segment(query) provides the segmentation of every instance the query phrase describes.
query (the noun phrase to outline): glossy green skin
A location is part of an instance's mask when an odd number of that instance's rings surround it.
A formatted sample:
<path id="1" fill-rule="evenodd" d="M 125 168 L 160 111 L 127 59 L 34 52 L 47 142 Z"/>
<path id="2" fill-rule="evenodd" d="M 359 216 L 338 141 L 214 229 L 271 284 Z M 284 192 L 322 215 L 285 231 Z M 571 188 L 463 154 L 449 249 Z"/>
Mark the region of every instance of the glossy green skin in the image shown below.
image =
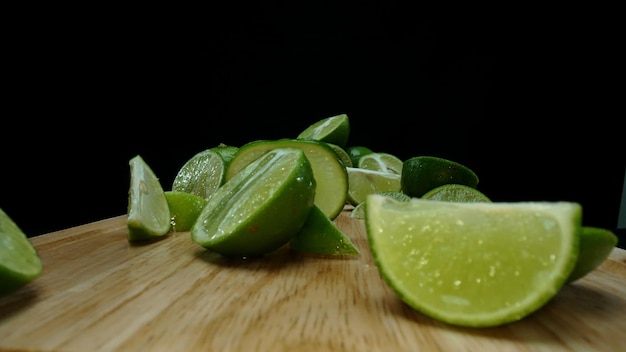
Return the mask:
<path id="1" fill-rule="evenodd" d="M 618 242 L 618 237 L 613 233 L 606 229 L 585 226 L 582 230 L 580 237 L 579 253 L 576 264 L 567 281 L 569 283 L 577 280 L 583 277 L 595 269 L 604 262 Z"/>
<path id="2" fill-rule="evenodd" d="M 346 151 L 350 157 L 353 165 L 354 166 L 358 165 L 358 162 L 361 157 L 365 155 L 373 153 L 371 149 L 364 146 L 351 146 L 346 149 Z"/>
<path id="3" fill-rule="evenodd" d="M 477 187 L 479 180 L 477 176 L 472 170 L 465 166 L 456 162 L 436 157 L 426 156 L 418 156 L 406 160 L 403 164 L 401 179 L 401 191 L 412 197 L 421 197 L 427 192 L 439 186 L 446 184 L 460 184 L 475 188 Z"/>

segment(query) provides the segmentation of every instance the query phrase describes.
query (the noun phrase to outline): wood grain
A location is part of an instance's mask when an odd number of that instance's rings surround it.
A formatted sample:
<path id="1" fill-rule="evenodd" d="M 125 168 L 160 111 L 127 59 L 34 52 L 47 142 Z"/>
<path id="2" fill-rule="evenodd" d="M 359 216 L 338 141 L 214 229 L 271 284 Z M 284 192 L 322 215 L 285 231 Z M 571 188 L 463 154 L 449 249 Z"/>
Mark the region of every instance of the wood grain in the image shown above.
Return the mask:
<path id="1" fill-rule="evenodd" d="M 363 220 L 350 219 L 348 207 L 335 221 L 353 240 L 362 253 L 358 256 L 337 258 L 301 256 L 283 249 L 264 258 L 248 259 L 227 259 L 205 250 L 192 242 L 187 232 L 173 233 L 157 242 L 134 246 L 128 242 L 125 215 L 32 238 L 44 264 L 43 275 L 16 292 L 0 298 L 0 350 L 7 351 L 407 351 L 626 351 L 626 251 L 615 247 L 610 257 L 596 270 L 584 278 L 563 288 L 559 294 L 539 311 L 518 322 L 494 328 L 470 329 L 449 326 L 426 317 L 404 305 L 382 281 L 369 253 Z"/>

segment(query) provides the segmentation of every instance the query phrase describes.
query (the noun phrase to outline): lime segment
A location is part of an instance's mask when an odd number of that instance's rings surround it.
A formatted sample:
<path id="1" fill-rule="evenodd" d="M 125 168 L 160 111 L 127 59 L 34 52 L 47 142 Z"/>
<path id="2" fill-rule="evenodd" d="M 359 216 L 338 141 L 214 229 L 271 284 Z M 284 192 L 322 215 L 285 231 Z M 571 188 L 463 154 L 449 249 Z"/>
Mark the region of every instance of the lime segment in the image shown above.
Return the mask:
<path id="1" fill-rule="evenodd" d="M 464 203 L 437 201 L 414 198 L 407 202 L 401 202 L 379 195 L 371 195 L 367 197 L 366 226 L 369 245 L 375 262 L 387 284 L 410 306 L 428 316 L 450 324 L 471 327 L 486 327 L 500 325 L 519 320 L 540 308 L 559 291 L 574 267 L 578 251 L 582 212 L 580 204 L 565 202 L 490 203 L 486 202 Z"/>
<path id="2" fill-rule="evenodd" d="M 207 202 L 204 198 L 194 194 L 184 192 L 172 191 L 165 191 L 165 194 L 170 211 L 171 219 L 172 231 L 177 232 L 189 231 L 203 209 Z"/>
<path id="3" fill-rule="evenodd" d="M 444 184 L 433 189 L 425 193 L 421 198 L 433 200 L 457 202 L 491 202 L 491 200 L 484 194 L 475 188 L 469 186 L 458 184 Z"/>
<path id="4" fill-rule="evenodd" d="M 618 242 L 618 237 L 611 231 L 607 229 L 587 226 L 583 226 L 580 238 L 580 249 L 575 268 L 568 278 L 568 282 L 573 282 L 585 276 L 595 269 L 605 261 Z"/>
<path id="5" fill-rule="evenodd" d="M 360 168 L 384 172 L 392 173 L 400 175 L 402 171 L 403 161 L 399 158 L 394 155 L 387 153 L 377 152 L 361 156 L 358 163 L 358 167 Z"/>
<path id="6" fill-rule="evenodd" d="M 157 177 L 149 166 L 141 156 L 137 155 L 129 161 L 131 177 L 130 181 L 127 224 L 128 230 L 128 237 L 129 241 L 147 240 L 167 234 L 171 228 L 169 207 L 167 201 L 164 191 Z"/>
<path id="7" fill-rule="evenodd" d="M 241 146 L 226 171 L 226 180 L 231 179 L 244 167 L 270 150 L 278 148 L 297 148 L 303 150 L 312 167 L 317 187 L 316 186 L 315 204 L 331 219 L 336 218 L 345 206 L 348 189 L 348 177 L 346 168 L 332 148 L 323 142 L 312 140 L 281 139 L 279 140 L 263 140 L 253 141 Z"/>
<path id="8" fill-rule="evenodd" d="M 401 185 L 401 176 L 397 174 L 389 173 L 358 168 L 352 168 L 348 167 L 346 169 L 348 173 L 348 180 L 349 186 L 347 198 L 348 202 L 355 206 L 364 201 L 369 194 L 379 193 L 393 191 L 400 191 Z"/>
<path id="9" fill-rule="evenodd" d="M 25 285 L 40 276 L 43 268 L 43 265 L 37 252 L 30 242 L 27 237 L 13 220 L 0 208 L 0 295 L 11 292 Z"/>
<path id="10" fill-rule="evenodd" d="M 313 207 L 316 186 L 311 165 L 304 152 L 297 148 L 275 148 L 262 155 L 237 173 L 215 192 L 209 200 L 190 231 L 192 240 L 204 247 L 226 256 L 256 256 L 263 255 L 277 249 L 288 242 L 300 230 Z"/>
<path id="11" fill-rule="evenodd" d="M 333 116 L 322 119 L 310 125 L 297 136 L 297 139 L 311 139 L 334 144 L 344 148 L 348 140 L 350 132 L 350 124 L 347 114 L 341 114 L 339 115 Z"/>
<path id="12" fill-rule="evenodd" d="M 402 191 L 412 197 L 422 197 L 425 193 L 434 188 L 446 184 L 461 184 L 476 188 L 479 180 L 474 171 L 464 165 L 450 160 L 437 157 L 427 156 L 417 156 L 404 161 L 402 171 Z"/>
<path id="13" fill-rule="evenodd" d="M 314 207 L 311 211 L 307 220 L 299 232 L 290 242 L 290 248 L 298 252 L 306 254 L 335 255 L 350 255 L 359 254 L 359 251 L 347 235 L 340 230 L 318 207 Z"/>

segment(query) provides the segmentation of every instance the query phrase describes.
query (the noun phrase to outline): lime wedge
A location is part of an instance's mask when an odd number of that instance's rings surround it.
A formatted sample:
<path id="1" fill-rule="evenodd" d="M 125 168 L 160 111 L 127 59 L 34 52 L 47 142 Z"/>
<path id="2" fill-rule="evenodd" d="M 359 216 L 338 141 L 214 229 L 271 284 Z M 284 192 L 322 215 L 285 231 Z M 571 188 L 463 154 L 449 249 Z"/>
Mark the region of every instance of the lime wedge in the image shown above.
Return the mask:
<path id="1" fill-rule="evenodd" d="M 594 270 L 605 261 L 618 242 L 618 237 L 611 231 L 607 229 L 587 226 L 583 226 L 580 241 L 580 249 L 575 268 L 573 270 L 568 279 L 568 282 L 573 282 L 585 276 Z"/>
<path id="2" fill-rule="evenodd" d="M 479 180 L 476 174 L 468 167 L 456 162 L 450 160 L 437 157 L 427 156 L 417 156 L 404 161 L 401 175 L 402 177 L 402 191 L 412 197 L 421 197 L 430 190 L 441 185 L 450 183 L 461 184 L 476 188 Z"/>
<path id="3" fill-rule="evenodd" d="M 350 218 L 365 219 L 365 211 L 366 201 L 363 201 L 354 207 L 350 214 Z M 412 198 L 402 192 L 398 191 L 391 191 L 387 192 L 383 192 L 379 194 L 381 195 L 390 197 L 399 201 L 408 201 Z"/>
<path id="4" fill-rule="evenodd" d="M 233 158 L 235 154 L 238 150 L 238 147 L 224 144 L 220 143 L 219 145 L 211 148 L 209 148 L 213 151 L 217 153 L 221 156 L 225 163 L 225 165 L 228 165 Z"/>
<path id="5" fill-rule="evenodd" d="M 400 191 L 401 185 L 401 175 L 390 173 L 357 168 L 352 168 L 348 167 L 346 169 L 348 173 L 348 182 L 349 186 L 348 190 L 347 201 L 351 204 L 355 206 L 364 201 L 369 194 L 374 194 L 391 191 Z"/>
<path id="6" fill-rule="evenodd" d="M 457 202 L 491 202 L 491 200 L 484 194 L 475 188 L 469 186 L 458 184 L 445 184 L 434 188 L 424 194 L 421 198 L 433 200 Z"/>
<path id="7" fill-rule="evenodd" d="M 346 168 L 333 149 L 323 142 L 312 140 L 281 139 L 279 140 L 263 140 L 253 141 L 241 146 L 226 171 L 226 180 L 231 179 L 242 169 L 250 163 L 272 149 L 281 148 L 297 148 L 303 150 L 311 164 L 317 186 L 316 188 L 315 203 L 330 219 L 336 218 L 343 209 L 346 202 L 348 187 L 348 179 Z"/>
<path id="8" fill-rule="evenodd" d="M 179 232 L 189 231 L 203 209 L 207 202 L 205 199 L 197 195 L 185 192 L 173 191 L 165 191 L 165 194 L 170 211 L 171 219 L 172 231 Z"/>
<path id="9" fill-rule="evenodd" d="M 359 168 L 384 172 L 392 173 L 400 175 L 402 171 L 403 163 L 401 159 L 394 155 L 387 153 L 377 152 L 361 156 L 358 163 Z"/>
<path id="10" fill-rule="evenodd" d="M 148 240 L 162 236 L 168 233 L 171 227 L 170 218 L 170 211 L 164 191 L 158 179 L 153 171 L 141 156 L 137 155 L 129 161 L 131 175 L 129 193 L 127 226 L 128 230 L 128 240 L 133 241 Z"/>
<path id="11" fill-rule="evenodd" d="M 42 272 L 43 266 L 40 258 L 36 250 L 29 241 L 27 237 L 13 220 L 0 208 L 0 296 L 18 289 L 40 276 Z"/>
<path id="12" fill-rule="evenodd" d="M 296 235 L 305 222 L 314 204 L 316 186 L 311 165 L 302 149 L 294 148 L 274 148 L 247 165 L 220 187 L 208 201 L 190 232 L 193 241 L 204 247 L 226 256 L 257 256 L 266 254 L 279 248 Z"/>
<path id="13" fill-rule="evenodd" d="M 387 283 L 405 303 L 424 314 L 449 324 L 471 327 L 485 327 L 496 326 L 519 320 L 537 310 L 556 295 L 574 268 L 578 252 L 582 210 L 578 203 L 562 202 L 531 202 L 509 203 L 484 202 L 464 203 L 427 200 L 415 198 L 406 203 L 379 195 L 372 195 L 367 198 L 365 222 L 370 250 L 381 275 Z"/>
<path id="14" fill-rule="evenodd" d="M 358 163 L 361 157 L 365 155 L 373 153 L 373 152 L 370 148 L 363 146 L 351 146 L 347 148 L 346 149 L 346 153 L 347 152 L 351 159 L 352 165 L 354 167 L 358 167 Z"/>
<path id="15" fill-rule="evenodd" d="M 325 118 L 310 125 L 297 136 L 297 139 L 311 139 L 334 144 L 344 148 L 348 140 L 350 132 L 350 126 L 347 114 L 342 114 Z"/>
<path id="16" fill-rule="evenodd" d="M 359 250 L 353 243 L 348 236 L 339 229 L 318 207 L 314 206 L 302 228 L 290 242 L 290 248 L 295 251 L 306 254 L 335 255 L 350 255 L 359 254 Z"/>
<path id="17" fill-rule="evenodd" d="M 179 170 L 173 181 L 172 190 L 194 194 L 208 200 L 212 195 L 225 181 L 225 172 L 227 164 L 221 153 L 227 151 L 217 152 L 214 148 L 210 148 L 196 154 L 188 160 Z"/>
<path id="18" fill-rule="evenodd" d="M 343 163 L 346 167 L 351 167 L 353 166 L 352 161 L 350 157 L 346 151 L 341 147 L 335 144 L 329 143 L 326 144 L 331 147 L 335 152 L 339 158 Z"/>

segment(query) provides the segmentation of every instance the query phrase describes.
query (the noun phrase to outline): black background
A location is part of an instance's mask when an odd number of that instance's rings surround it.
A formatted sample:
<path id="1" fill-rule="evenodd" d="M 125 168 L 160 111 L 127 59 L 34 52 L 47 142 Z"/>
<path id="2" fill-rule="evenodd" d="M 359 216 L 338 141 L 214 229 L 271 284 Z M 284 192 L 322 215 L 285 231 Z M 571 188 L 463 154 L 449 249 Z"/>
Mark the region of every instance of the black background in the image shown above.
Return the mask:
<path id="1" fill-rule="evenodd" d="M 352 125 L 348 145 L 363 145 L 404 158 L 420 155 L 435 155 L 460 162 L 472 168 L 480 177 L 479 189 L 496 201 L 567 200 L 583 204 L 585 224 L 615 229 L 625 171 L 623 115 L 614 83 L 621 84 L 617 64 L 616 24 L 582 12 L 574 16 L 525 14 L 511 18 L 507 14 L 479 19 L 439 19 L 425 11 L 404 9 L 391 2 L 386 5 L 365 2 L 356 7 L 340 6 L 326 7 L 267 4 L 242 8 L 182 12 L 112 9 L 89 9 L 73 14 L 49 16 L 45 10 L 18 13 L 19 23 L 10 31 L 5 72 L 5 107 L 0 144 L 2 155 L 0 207 L 13 218 L 27 235 L 33 236 L 126 213 L 129 178 L 128 160 L 139 153 L 152 168 L 167 190 L 181 165 L 195 153 L 221 143 L 238 146 L 253 140 L 294 137 L 315 120 L 346 112 Z"/>

